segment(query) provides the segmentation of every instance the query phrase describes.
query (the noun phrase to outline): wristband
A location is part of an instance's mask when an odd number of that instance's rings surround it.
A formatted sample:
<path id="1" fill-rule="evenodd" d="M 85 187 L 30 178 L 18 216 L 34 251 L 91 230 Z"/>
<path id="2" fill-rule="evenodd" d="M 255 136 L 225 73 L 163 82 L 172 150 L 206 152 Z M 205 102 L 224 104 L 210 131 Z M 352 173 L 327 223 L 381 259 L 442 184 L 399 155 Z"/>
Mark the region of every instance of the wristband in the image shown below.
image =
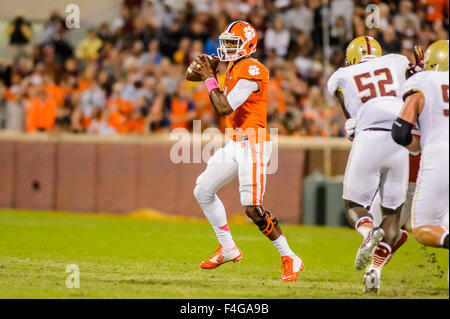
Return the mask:
<path id="1" fill-rule="evenodd" d="M 205 80 L 205 83 L 209 93 L 214 89 L 219 89 L 219 86 L 216 78 L 209 78 Z"/>

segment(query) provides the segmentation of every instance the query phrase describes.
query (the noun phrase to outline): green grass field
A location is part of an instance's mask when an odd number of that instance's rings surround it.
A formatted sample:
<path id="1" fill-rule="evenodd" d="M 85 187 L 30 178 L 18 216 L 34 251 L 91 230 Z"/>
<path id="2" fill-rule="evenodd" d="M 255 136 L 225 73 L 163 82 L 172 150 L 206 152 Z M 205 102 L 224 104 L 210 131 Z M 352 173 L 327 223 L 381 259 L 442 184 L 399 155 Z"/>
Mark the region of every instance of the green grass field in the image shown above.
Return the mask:
<path id="1" fill-rule="evenodd" d="M 407 243 L 399 250 L 383 271 L 381 295 L 364 295 L 362 281 L 363 273 L 354 269 L 353 265 L 355 253 L 361 242 L 361 236 L 353 230 L 345 228 L 332 228 L 283 225 L 283 229 L 291 247 L 305 261 L 305 269 L 296 283 L 283 283 L 279 281 L 281 273 L 281 260 L 277 251 L 255 226 L 250 224 L 229 224 L 233 235 L 244 256 L 240 263 L 228 263 L 214 270 L 202 270 L 198 264 L 216 249 L 217 243 L 212 229 L 207 222 L 174 222 L 146 220 L 100 215 L 0 210 L 0 298 L 180 298 L 184 299 L 199 298 L 418 298 L 449 298 L 447 275 L 449 256 L 447 250 L 421 247 L 411 236 Z M 67 264 L 78 264 L 80 271 L 80 288 L 66 288 Z"/>

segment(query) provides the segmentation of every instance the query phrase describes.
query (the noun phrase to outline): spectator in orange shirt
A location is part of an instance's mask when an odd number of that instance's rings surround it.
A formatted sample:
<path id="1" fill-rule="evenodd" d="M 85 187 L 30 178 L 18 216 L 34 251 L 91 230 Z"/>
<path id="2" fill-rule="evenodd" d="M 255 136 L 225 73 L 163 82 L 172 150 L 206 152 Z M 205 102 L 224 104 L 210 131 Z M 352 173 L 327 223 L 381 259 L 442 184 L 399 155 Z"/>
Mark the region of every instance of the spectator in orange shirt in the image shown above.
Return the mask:
<path id="1" fill-rule="evenodd" d="M 128 131 L 127 122 L 130 115 L 134 111 L 134 106 L 131 102 L 127 101 L 122 98 L 123 84 L 120 82 L 114 84 L 112 96 L 107 101 L 107 114 L 109 114 L 107 117 L 110 125 L 115 128 L 116 131 L 120 133 L 127 133 Z"/>
<path id="2" fill-rule="evenodd" d="M 217 117 L 212 107 L 208 91 L 205 84 L 201 81 L 194 89 L 193 100 L 197 113 L 196 118 L 200 120 L 202 125 L 202 130 L 203 130 L 209 127 L 213 127 L 217 126 Z"/>
<path id="3" fill-rule="evenodd" d="M 448 17 L 449 4 L 448 0 L 421 0 L 420 3 L 421 6 L 425 7 L 426 11 L 426 20 L 429 21 L 435 21 L 437 20 L 444 21 L 446 17 Z"/>
<path id="4" fill-rule="evenodd" d="M 120 112 L 115 105 L 114 105 L 109 107 L 109 109 L 105 113 L 109 115 L 106 117 L 108 120 L 108 124 L 114 128 L 118 133 L 126 133 L 128 132 L 127 121 L 127 116 Z"/>
<path id="5" fill-rule="evenodd" d="M 300 130 L 302 124 L 302 120 L 300 111 L 297 105 L 295 96 L 292 91 L 286 90 L 286 112 L 280 115 L 279 121 L 271 126 L 277 128 L 280 135 L 290 134 L 291 135 Z"/>
<path id="6" fill-rule="evenodd" d="M 32 97 L 26 101 L 26 132 L 45 131 L 51 131 L 55 125 L 56 114 L 57 104 L 55 100 L 47 96 L 45 90 L 38 88 L 33 88 L 35 91 L 34 97 Z"/>
<path id="7" fill-rule="evenodd" d="M 112 106 L 114 105 L 122 114 L 127 115 L 132 113 L 134 109 L 134 104 L 131 102 L 124 99 L 123 100 L 122 94 L 124 87 L 122 83 L 118 82 L 114 84 L 112 92 L 112 96 L 107 100 L 107 107 Z"/>
<path id="8" fill-rule="evenodd" d="M 269 84 L 269 103 L 275 103 L 278 114 L 282 114 L 286 112 L 286 107 L 285 94 L 283 91 L 283 85 L 286 81 L 285 77 L 283 73 L 284 69 L 280 67 L 274 67 L 274 76 L 270 79 Z"/>
<path id="9" fill-rule="evenodd" d="M 127 132 L 132 133 L 142 133 L 144 132 L 145 118 L 142 112 L 142 108 L 136 108 L 130 115 L 127 121 L 125 127 L 126 125 Z"/>
<path id="10" fill-rule="evenodd" d="M 64 103 L 64 96 L 65 94 L 63 88 L 57 84 L 55 82 L 53 78 L 50 74 L 46 73 L 43 77 L 43 81 L 44 89 L 46 93 L 49 98 L 54 99 L 57 104 L 58 107 L 62 107 Z"/>
<path id="11" fill-rule="evenodd" d="M 96 69 L 95 68 L 93 65 L 88 65 L 83 73 L 81 77 L 81 79 L 78 83 L 77 89 L 81 92 L 82 92 L 88 88 L 93 80 L 95 80 Z"/>
<path id="12" fill-rule="evenodd" d="M 178 84 L 176 92 L 171 100 L 170 107 L 170 117 L 171 129 L 180 128 L 184 128 L 188 129 L 191 127 L 192 121 L 196 117 L 195 107 L 193 102 L 187 89 L 184 80 Z"/>

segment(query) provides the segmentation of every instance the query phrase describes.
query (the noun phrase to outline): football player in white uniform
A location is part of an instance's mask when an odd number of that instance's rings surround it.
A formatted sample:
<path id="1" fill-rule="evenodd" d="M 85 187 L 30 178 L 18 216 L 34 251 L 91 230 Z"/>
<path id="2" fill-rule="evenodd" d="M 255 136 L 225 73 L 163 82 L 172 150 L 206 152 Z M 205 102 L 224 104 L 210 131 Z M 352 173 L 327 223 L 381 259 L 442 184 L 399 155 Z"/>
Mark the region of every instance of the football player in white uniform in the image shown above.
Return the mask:
<path id="1" fill-rule="evenodd" d="M 442 221 L 449 209 L 449 71 L 449 41 L 439 40 L 428 47 L 424 56 L 425 70 L 409 78 L 404 87 L 404 105 L 399 116 L 392 126 L 392 137 L 394 141 L 412 151 L 421 151 L 421 160 L 417 183 L 412 205 L 411 224 L 414 236 L 419 243 L 427 246 L 449 248 L 449 233 L 448 228 L 444 227 Z M 411 136 L 412 126 L 417 123 L 420 128 L 421 134 L 420 142 Z"/>
<path id="2" fill-rule="evenodd" d="M 410 221 L 412 200 L 415 191 L 417 175 L 418 174 L 420 159 L 420 152 L 410 152 L 409 159 L 409 182 L 407 191 L 406 200 L 402 208 L 399 225 L 400 224 L 401 227 L 405 226 L 409 219 Z M 373 223 L 375 227 L 380 226 L 382 221 L 382 217 L 381 200 L 379 191 L 375 196 L 369 211 L 373 218 Z M 351 136 L 353 136 L 357 121 L 356 122 L 356 118 L 349 118 L 345 123 L 345 128 L 346 134 L 351 140 Z M 411 132 L 414 138 L 420 138 L 420 132 L 417 128 L 413 128 Z M 403 242 L 407 241 L 408 235 L 407 231 L 402 230 Z"/>
<path id="3" fill-rule="evenodd" d="M 368 36 L 361 36 L 351 41 L 346 51 L 346 67 L 339 68 L 328 80 L 328 89 L 331 94 L 337 97 L 347 118 L 355 118 L 356 124 L 353 143 L 347 164 L 344 181 L 343 197 L 345 202 L 345 212 L 347 220 L 365 239 L 358 250 L 355 261 L 355 267 L 360 270 L 367 266 L 375 250 L 380 246 L 379 254 L 375 255 L 378 279 L 382 268 L 394 251 L 398 249 L 404 242 L 399 222 L 400 213 L 405 200 L 408 183 L 408 151 L 392 141 L 391 134 L 392 125 L 399 113 L 403 104 L 401 96 L 406 78 L 416 69 L 420 69 L 418 65 L 412 66 L 406 57 L 396 54 L 382 55 L 382 49 L 376 40 Z M 374 227 L 373 218 L 369 210 L 377 191 L 380 195 L 383 217 L 380 227 Z M 365 289 L 366 292 L 373 291 L 378 292 L 379 284 L 373 289 Z"/>

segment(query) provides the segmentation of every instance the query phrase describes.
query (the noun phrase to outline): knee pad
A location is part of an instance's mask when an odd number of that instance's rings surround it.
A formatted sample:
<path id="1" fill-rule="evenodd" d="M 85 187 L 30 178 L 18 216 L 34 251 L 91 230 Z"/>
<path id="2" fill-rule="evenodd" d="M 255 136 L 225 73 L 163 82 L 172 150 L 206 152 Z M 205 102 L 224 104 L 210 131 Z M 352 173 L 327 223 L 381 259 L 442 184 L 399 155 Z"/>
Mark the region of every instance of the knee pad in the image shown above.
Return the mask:
<path id="1" fill-rule="evenodd" d="M 199 204 L 209 204 L 213 202 L 216 194 L 209 190 L 205 187 L 200 184 L 197 184 L 194 190 L 194 196 Z"/>
<path id="2" fill-rule="evenodd" d="M 258 207 L 255 207 L 256 212 L 255 216 L 251 216 L 251 215 L 247 213 L 248 216 L 253 219 L 254 223 L 259 227 L 259 229 L 264 235 L 269 236 L 272 232 L 274 228 L 278 225 L 278 220 L 274 217 L 267 211 L 261 206 L 256 206 Z"/>

